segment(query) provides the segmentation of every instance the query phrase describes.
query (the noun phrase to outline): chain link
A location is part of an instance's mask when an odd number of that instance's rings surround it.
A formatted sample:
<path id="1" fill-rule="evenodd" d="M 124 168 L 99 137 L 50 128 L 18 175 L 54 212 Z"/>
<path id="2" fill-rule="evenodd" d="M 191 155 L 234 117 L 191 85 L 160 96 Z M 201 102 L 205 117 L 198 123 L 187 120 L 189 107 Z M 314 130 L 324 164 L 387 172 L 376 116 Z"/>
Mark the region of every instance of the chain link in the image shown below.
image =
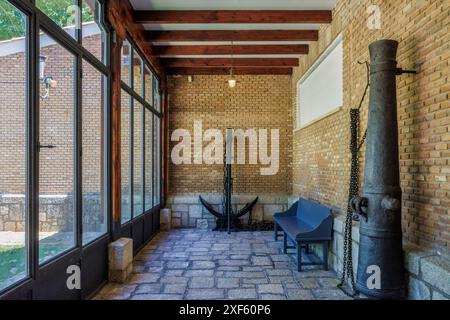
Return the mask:
<path id="1" fill-rule="evenodd" d="M 351 210 L 350 202 L 352 198 L 359 195 L 359 154 L 362 147 L 366 140 L 367 134 L 367 128 L 360 142 L 358 140 L 360 125 L 360 112 L 369 88 L 370 86 L 370 66 L 368 62 L 360 63 L 358 64 L 365 64 L 367 69 L 367 84 L 358 108 L 350 110 L 350 120 L 351 140 L 350 144 L 351 156 L 351 169 L 349 189 L 344 236 L 344 246 L 343 267 L 341 281 L 337 287 L 342 288 L 346 281 L 346 279 L 349 279 L 354 293 L 349 296 L 355 297 L 359 294 L 355 284 L 353 265 L 352 235 L 354 215 L 352 208 Z"/>

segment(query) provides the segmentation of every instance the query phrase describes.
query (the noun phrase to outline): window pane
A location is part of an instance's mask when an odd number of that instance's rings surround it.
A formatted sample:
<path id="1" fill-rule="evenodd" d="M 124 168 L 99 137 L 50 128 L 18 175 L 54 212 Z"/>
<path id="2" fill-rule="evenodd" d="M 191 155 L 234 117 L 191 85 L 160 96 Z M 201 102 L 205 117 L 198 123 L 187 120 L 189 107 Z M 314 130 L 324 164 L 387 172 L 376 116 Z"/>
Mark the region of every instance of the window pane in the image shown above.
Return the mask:
<path id="1" fill-rule="evenodd" d="M 134 51 L 133 66 L 133 70 L 134 82 L 133 87 L 135 92 L 141 96 L 143 96 L 143 81 L 144 81 L 142 73 L 142 64 L 143 64 L 142 60 L 138 54 Z"/>
<path id="2" fill-rule="evenodd" d="M 160 144 L 160 120 L 161 119 L 156 116 L 154 116 L 154 170 L 153 170 L 155 178 L 154 179 L 154 206 L 158 205 L 160 202 L 160 151 L 161 153 Z"/>
<path id="3" fill-rule="evenodd" d="M 122 47 L 121 68 L 121 80 L 129 86 L 131 86 L 130 80 L 131 56 L 131 47 L 128 41 L 124 40 Z"/>
<path id="4" fill-rule="evenodd" d="M 101 20 L 102 16 L 101 12 L 102 7 L 97 0 L 82 0 L 82 16 L 83 20 L 82 29 L 82 33 L 83 37 L 82 42 L 84 47 L 101 61 L 104 62 L 105 60 L 104 56 L 105 48 L 105 44 L 106 34 L 104 31 Z"/>
<path id="5" fill-rule="evenodd" d="M 155 76 L 154 78 L 154 103 L 153 105 L 155 109 L 159 112 L 161 112 L 160 103 L 160 99 L 159 82 Z"/>
<path id="6" fill-rule="evenodd" d="M 41 65 L 41 72 L 43 76 L 40 82 L 40 142 L 41 146 L 39 154 L 39 260 L 42 263 L 71 248 L 75 245 L 74 177 L 74 110 L 75 94 L 74 90 L 75 84 L 75 57 L 68 51 L 43 32 L 40 37 L 41 48 L 40 53 L 45 63 Z"/>
<path id="7" fill-rule="evenodd" d="M 107 218 L 104 206 L 104 183 L 103 185 L 104 163 L 103 153 L 104 147 L 104 134 L 103 130 L 104 126 L 104 78 L 103 74 L 87 62 L 83 61 L 82 119 L 82 184 L 83 244 L 90 242 L 106 233 L 107 229 Z"/>
<path id="8" fill-rule="evenodd" d="M 26 65 L 28 56 L 25 50 L 27 17 L 7 1 L 0 0 L 0 41 L 12 40 L 1 45 L 9 53 L 0 56 L 0 131 L 0 162 L 2 166 L 0 172 L 0 291 L 20 280 L 27 276 L 27 271 L 26 220 L 26 203 L 27 199 L 26 186 L 26 104 L 27 91 Z"/>
<path id="9" fill-rule="evenodd" d="M 76 32 L 80 27 L 80 11 L 77 5 L 77 0 L 60 0 L 56 1 L 52 0 L 36 0 L 36 6 L 59 26 L 65 30 L 69 34 L 74 38 L 76 38 Z"/>
<path id="10" fill-rule="evenodd" d="M 152 78 L 152 74 L 148 67 L 146 65 L 145 68 L 145 100 L 150 104 L 152 104 L 153 99 L 152 94 L 153 87 Z"/>
<path id="11" fill-rule="evenodd" d="M 126 92 L 122 90 L 121 95 L 121 189 L 122 199 L 121 222 L 125 223 L 131 220 L 131 204 L 130 167 L 130 154 L 131 150 L 130 145 L 130 122 L 131 102 L 131 98 Z"/>
<path id="12" fill-rule="evenodd" d="M 152 154 L 153 132 L 153 123 L 152 125 L 153 118 L 152 113 L 149 109 L 145 108 L 145 211 L 146 211 L 152 208 L 152 184 L 153 160 Z"/>
<path id="13" fill-rule="evenodd" d="M 134 123 L 133 127 L 134 131 L 133 156 L 133 206 L 134 208 L 133 213 L 133 217 L 140 216 L 143 212 L 143 164 L 142 160 L 143 154 L 143 106 L 139 103 L 135 101 L 134 104 L 134 112 L 133 119 Z"/>

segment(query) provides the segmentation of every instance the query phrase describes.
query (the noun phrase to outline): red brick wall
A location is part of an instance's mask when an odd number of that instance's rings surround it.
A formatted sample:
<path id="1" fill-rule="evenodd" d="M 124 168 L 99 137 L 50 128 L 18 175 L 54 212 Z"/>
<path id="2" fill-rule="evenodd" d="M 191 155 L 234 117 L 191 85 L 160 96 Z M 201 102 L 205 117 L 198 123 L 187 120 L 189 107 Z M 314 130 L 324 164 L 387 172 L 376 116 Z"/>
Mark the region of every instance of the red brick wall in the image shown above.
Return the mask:
<path id="1" fill-rule="evenodd" d="M 293 140 L 293 194 L 313 198 L 345 210 L 346 206 L 349 178 L 349 108 L 358 106 L 366 81 L 365 67 L 357 64 L 359 60 L 369 60 L 368 44 L 379 39 L 388 38 L 400 41 L 398 57 L 399 65 L 406 69 L 418 69 L 417 76 L 405 75 L 398 78 L 398 113 L 400 144 L 401 183 L 403 191 L 403 228 L 405 239 L 426 246 L 448 251 L 450 246 L 450 122 L 449 51 L 450 36 L 449 29 L 449 1 L 415 1 L 407 0 L 385 1 L 377 0 L 351 1 L 339 0 L 333 14 L 333 24 L 321 28 L 319 42 L 311 45 L 310 54 L 302 59 L 300 67 L 295 69 L 292 85 L 293 99 L 293 113 L 296 107 L 296 83 L 339 33 L 343 33 L 344 55 L 344 103 L 343 110 L 294 133 Z M 381 30 L 369 30 L 367 26 L 367 9 L 371 4 L 378 5 L 381 10 Z M 363 106 L 362 127 L 366 128 L 368 101 Z M 362 150 L 361 165 L 363 171 L 364 159 L 364 150 Z"/>
<path id="2" fill-rule="evenodd" d="M 73 103 L 75 95 L 74 90 L 74 78 L 73 55 L 57 44 L 42 48 L 41 53 L 48 57 L 45 72 L 45 76 L 52 76 L 58 83 L 57 87 L 51 90 L 48 99 L 40 99 L 40 139 L 42 144 L 51 144 L 58 147 L 51 150 L 43 149 L 40 154 L 40 193 L 64 193 L 72 191 L 73 181 L 73 142 L 74 115 Z M 0 125 L 2 132 L 0 139 L 0 192 L 15 193 L 24 193 L 25 169 L 25 70 L 24 53 L 18 53 L 0 57 L 0 93 L 2 97 L 0 104 Z M 102 141 L 99 133 L 101 129 L 102 119 L 101 105 L 102 101 L 102 86 L 100 73 L 84 61 L 82 101 L 83 122 L 84 174 L 83 188 L 86 192 L 99 191 L 98 184 L 101 174 L 99 159 Z M 97 56 L 100 56 L 100 36 L 93 36 L 84 39 L 85 46 Z M 44 95 L 44 85 L 41 80 L 40 94 Z"/>

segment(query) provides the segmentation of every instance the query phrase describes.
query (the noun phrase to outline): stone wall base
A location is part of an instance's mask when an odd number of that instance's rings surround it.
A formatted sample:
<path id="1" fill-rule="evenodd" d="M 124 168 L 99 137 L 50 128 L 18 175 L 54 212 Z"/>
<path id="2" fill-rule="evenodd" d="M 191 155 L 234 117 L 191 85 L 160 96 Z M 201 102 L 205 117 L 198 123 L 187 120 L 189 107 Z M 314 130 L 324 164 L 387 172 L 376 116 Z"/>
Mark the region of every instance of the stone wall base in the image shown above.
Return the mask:
<path id="1" fill-rule="evenodd" d="M 172 209 L 172 215 L 171 224 L 173 228 L 194 228 L 211 229 L 215 228 L 216 221 L 215 217 L 208 212 L 202 205 L 199 200 L 200 195 L 207 201 L 214 206 L 217 211 L 222 212 L 222 194 L 178 194 L 169 196 L 166 207 Z M 252 212 L 252 221 L 258 222 L 267 221 L 272 221 L 273 213 L 285 211 L 287 209 L 288 199 L 288 195 L 272 194 L 234 194 L 232 198 L 233 208 L 235 212 L 241 209 L 248 203 L 259 197 L 258 201 Z M 241 218 L 242 224 L 247 224 L 249 219 L 249 213 Z"/>

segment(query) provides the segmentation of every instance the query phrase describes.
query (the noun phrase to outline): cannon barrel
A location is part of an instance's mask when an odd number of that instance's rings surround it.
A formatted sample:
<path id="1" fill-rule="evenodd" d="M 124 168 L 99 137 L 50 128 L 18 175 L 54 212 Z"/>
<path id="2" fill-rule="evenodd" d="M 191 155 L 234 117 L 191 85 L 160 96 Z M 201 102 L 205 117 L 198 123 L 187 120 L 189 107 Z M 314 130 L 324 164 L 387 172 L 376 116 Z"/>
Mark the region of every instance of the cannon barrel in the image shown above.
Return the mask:
<path id="1" fill-rule="evenodd" d="M 381 299 L 396 299 L 404 297 L 404 274 L 402 244 L 401 215 L 401 192 L 400 183 L 396 86 L 396 76 L 404 72 L 397 68 L 396 58 L 398 46 L 398 42 L 390 40 L 381 40 L 373 43 L 369 46 L 371 59 L 370 76 L 371 86 L 369 108 L 367 141 L 365 161 L 365 178 L 363 196 L 352 199 L 351 205 L 361 216 L 359 254 L 356 286 L 357 290 L 368 296 Z"/>

